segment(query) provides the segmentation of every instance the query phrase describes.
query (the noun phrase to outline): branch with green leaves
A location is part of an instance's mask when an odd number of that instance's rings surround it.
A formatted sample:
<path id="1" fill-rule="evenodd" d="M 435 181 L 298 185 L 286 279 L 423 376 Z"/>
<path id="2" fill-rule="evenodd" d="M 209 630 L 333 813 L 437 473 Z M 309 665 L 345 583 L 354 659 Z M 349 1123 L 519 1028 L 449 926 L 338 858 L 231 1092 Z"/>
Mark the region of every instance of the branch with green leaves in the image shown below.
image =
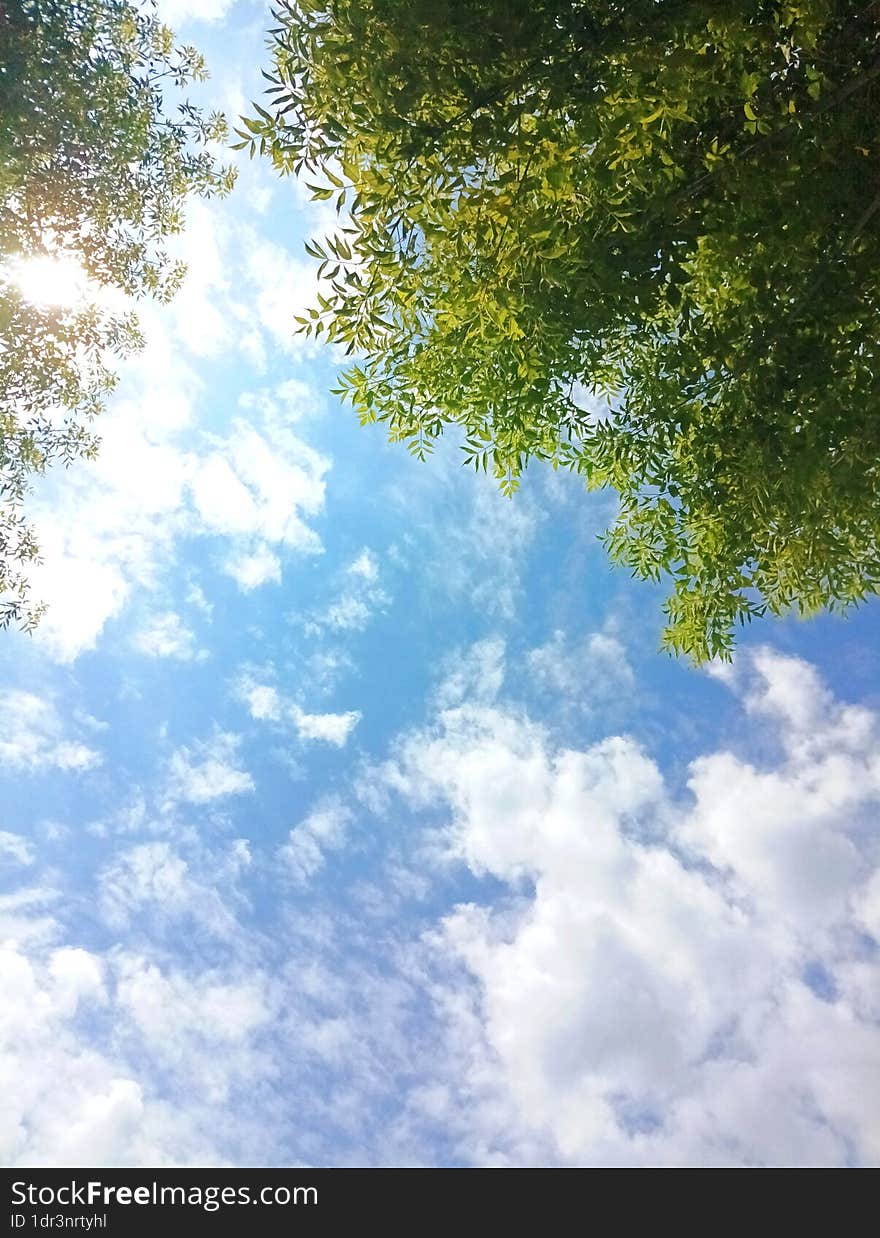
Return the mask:
<path id="1" fill-rule="evenodd" d="M 38 620 L 43 608 L 30 598 L 28 570 L 40 553 L 23 511 L 31 480 L 53 463 L 69 464 L 98 450 L 90 425 L 116 381 L 114 361 L 141 346 L 135 317 L 101 309 L 84 297 L 82 304 L 39 304 L 27 296 L 28 263 L 72 262 L 92 284 L 165 301 L 176 292 L 185 270 L 169 256 L 164 241 L 183 227 L 183 206 L 192 195 L 208 197 L 229 192 L 235 171 L 218 163 L 210 148 L 227 138 L 223 116 L 204 113 L 174 92 L 207 76 L 203 59 L 193 47 L 175 45 L 173 33 L 157 18 L 155 5 L 113 0 L 6 0 L 0 8 L 0 310 L 0 628 L 15 623 L 29 630 Z"/>
<path id="2" fill-rule="evenodd" d="M 492 0 L 476 5 L 440 0 L 285 0 L 276 7 L 267 103 L 239 132 L 240 143 L 287 173 L 305 176 L 316 198 L 336 201 L 341 221 L 335 236 L 312 245 L 325 279 L 317 304 L 298 325 L 340 343 L 354 359 L 336 388 L 365 422 L 378 422 L 421 457 L 448 425 L 462 428 L 466 464 L 490 471 L 510 495 L 531 459 L 578 471 L 589 487 L 613 487 L 620 495 L 620 516 L 604 539 L 612 557 L 640 577 L 670 582 L 663 646 L 699 661 L 731 655 L 734 627 L 766 614 L 848 609 L 877 591 L 880 572 L 878 445 L 880 216 L 877 194 L 880 33 L 876 7 L 826 0 L 685 3 Z M 578 390 L 609 411 L 598 420 L 572 398 Z"/>

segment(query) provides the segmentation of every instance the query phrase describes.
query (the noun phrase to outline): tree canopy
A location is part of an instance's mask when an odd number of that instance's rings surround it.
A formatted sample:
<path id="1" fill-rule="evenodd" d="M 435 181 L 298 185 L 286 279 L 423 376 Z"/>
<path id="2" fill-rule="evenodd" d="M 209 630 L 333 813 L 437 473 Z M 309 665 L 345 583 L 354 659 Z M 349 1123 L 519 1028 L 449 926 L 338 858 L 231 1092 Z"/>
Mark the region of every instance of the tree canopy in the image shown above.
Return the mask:
<path id="1" fill-rule="evenodd" d="M 466 461 L 493 472 L 508 493 L 533 457 L 580 473 L 591 487 L 613 486 L 620 495 L 619 516 L 604 539 L 613 557 L 641 577 L 671 580 L 664 644 L 697 660 L 730 654 L 735 624 L 769 612 L 846 609 L 880 587 L 878 452 L 880 193 L 880 5 L 814 0 L 283 0 L 276 6 L 267 106 L 245 121 L 240 144 L 269 156 L 279 170 L 304 175 L 316 199 L 334 199 L 342 213 L 339 232 L 307 247 L 319 262 L 324 287 L 301 330 L 339 342 L 353 358 L 339 385 L 364 422 L 379 421 L 421 457 L 448 425 L 462 428 Z"/>
<path id="2" fill-rule="evenodd" d="M 173 103 L 173 90 L 206 76 L 203 60 L 192 47 L 178 47 L 152 7 L 121 0 L 0 0 L 0 627 L 15 621 L 32 627 L 41 609 L 30 600 L 25 569 L 39 555 L 34 535 L 21 510 L 30 479 L 50 462 L 94 453 L 98 442 L 88 426 L 115 381 L 110 359 L 139 346 L 136 320 L 89 301 L 65 305 L 28 297 L 27 274 L 35 261 L 46 264 L 48 281 L 70 263 L 96 285 L 114 287 L 131 296 L 170 297 L 179 284 L 184 268 L 170 259 L 162 240 L 182 228 L 182 208 L 188 195 L 224 193 L 232 186 L 233 173 L 217 163 L 208 146 L 226 137 L 223 117 L 203 114 L 188 101 Z"/>

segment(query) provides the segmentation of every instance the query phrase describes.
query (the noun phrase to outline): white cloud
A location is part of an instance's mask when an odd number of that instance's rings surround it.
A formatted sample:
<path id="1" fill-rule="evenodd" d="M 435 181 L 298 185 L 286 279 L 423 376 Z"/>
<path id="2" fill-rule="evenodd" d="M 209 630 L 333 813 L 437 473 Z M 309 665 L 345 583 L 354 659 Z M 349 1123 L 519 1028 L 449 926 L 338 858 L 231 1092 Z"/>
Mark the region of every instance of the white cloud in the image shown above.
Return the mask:
<path id="1" fill-rule="evenodd" d="M 33 847 L 27 839 L 20 835 L 0 829 L 0 861 L 6 860 L 19 865 L 27 866 L 33 863 L 35 858 Z"/>
<path id="2" fill-rule="evenodd" d="M 121 611 L 131 592 L 132 583 L 113 556 L 106 562 L 97 561 L 88 554 L 73 550 L 63 528 L 45 517 L 38 521 L 40 549 L 45 561 L 29 573 L 34 597 L 51 607 L 42 619 L 35 640 L 51 657 L 60 662 L 70 662 L 82 652 L 94 647 L 106 621 Z"/>
<path id="3" fill-rule="evenodd" d="M 353 710 L 344 712 L 308 713 L 293 700 L 284 696 L 277 688 L 260 680 L 255 674 L 248 670 L 240 675 L 235 685 L 235 696 L 246 705 L 252 718 L 274 722 L 286 721 L 292 725 L 298 737 L 305 742 L 320 741 L 342 748 L 362 716 L 360 711 Z"/>
<path id="4" fill-rule="evenodd" d="M 58 898 L 58 892 L 50 886 L 41 884 L 21 887 L 11 893 L 0 895 L 0 940 L 16 941 L 26 945 L 35 944 L 40 946 L 53 941 L 57 935 L 57 926 L 50 909 Z"/>
<path id="5" fill-rule="evenodd" d="M 133 909 L 154 903 L 167 911 L 180 911 L 187 906 L 189 890 L 186 862 L 163 841 L 138 845 L 124 853 L 113 865 L 102 873 L 100 880 L 105 915 L 112 924 L 126 924 Z"/>
<path id="6" fill-rule="evenodd" d="M 103 449 L 94 463 L 80 462 L 58 490 L 55 507 L 36 507 L 36 522 L 45 563 L 32 573 L 34 594 L 51 605 L 35 636 L 55 659 L 69 661 L 96 643 L 106 621 L 122 609 L 135 587 L 154 585 L 180 536 L 220 535 L 230 540 L 227 568 L 245 589 L 279 577 L 278 548 L 305 555 L 321 552 L 320 538 L 304 521 L 323 507 L 327 460 L 285 430 L 258 432 L 255 428 L 235 422 L 226 438 L 211 437 L 201 454 L 180 448 L 171 435 L 160 442 L 148 435 L 142 420 L 151 414 L 149 394 L 138 408 L 123 405 L 102 420 Z"/>
<path id="7" fill-rule="evenodd" d="M 79 741 L 66 738 L 61 721 L 53 705 L 31 693 L 15 690 L 0 691 L 0 713 L 7 721 L 4 735 L 0 740 L 0 765 L 31 771 L 53 768 L 69 771 L 84 771 L 101 763 L 101 757 L 98 752 Z"/>
<path id="8" fill-rule="evenodd" d="M 543 514 L 526 484 L 512 501 L 502 495 L 495 479 L 461 469 L 461 455 L 451 433 L 432 458 L 430 468 L 419 468 L 402 483 L 391 487 L 388 495 L 410 526 L 415 518 L 421 525 L 420 534 L 429 541 L 432 567 L 426 578 L 427 587 L 445 597 L 466 598 L 468 606 L 493 618 L 510 619 L 514 615 L 521 586 L 522 573 Z M 400 541 L 406 546 L 406 534 Z"/>
<path id="9" fill-rule="evenodd" d="M 527 665 L 533 681 L 538 686 L 574 700 L 584 708 L 615 700 L 633 688 L 635 680 L 623 643 L 610 631 L 593 631 L 580 641 L 558 628 L 546 643 L 529 651 Z"/>
<path id="10" fill-rule="evenodd" d="M 255 536 L 311 553 L 321 548 L 317 535 L 304 524 L 300 513 L 315 514 L 323 507 L 325 488 L 323 478 L 328 463 L 322 456 L 290 433 L 275 431 L 266 437 L 243 421 L 235 421 L 228 438 L 217 442 L 216 449 L 198 462 L 192 484 L 195 506 L 208 531 L 233 535 Z"/>
<path id="11" fill-rule="evenodd" d="M 213 868 L 214 884 L 199 873 L 199 865 L 186 858 L 167 841 L 154 841 L 138 844 L 120 853 L 99 873 L 100 907 L 104 920 L 113 928 L 124 928 L 135 922 L 142 926 L 148 918 L 157 926 L 173 924 L 177 933 L 180 921 L 188 921 L 216 937 L 231 939 L 236 936 L 237 926 L 235 918 L 227 905 L 230 890 L 222 891 L 223 878 L 228 876 L 231 885 L 250 862 L 245 840 L 236 840 L 227 854 L 213 853 L 208 862 Z"/>
<path id="12" fill-rule="evenodd" d="M 185 1085 L 187 1096 L 195 1095 L 222 1111 L 235 1089 L 257 1088 L 266 1067 L 261 1055 L 253 1049 L 253 1041 L 273 1014 L 269 1001 L 269 986 L 262 974 L 240 975 L 234 968 L 224 972 L 207 971 L 196 974 L 160 965 L 144 956 L 125 954 L 114 960 L 117 970 L 116 1009 L 132 1045 L 142 1044 L 145 1052 L 166 1070 L 171 1069 Z"/>
<path id="13" fill-rule="evenodd" d="M 454 986 L 446 996 L 456 1009 L 452 1031 L 468 1045 L 470 1078 L 493 1079 L 491 1104 L 476 1108 L 469 1146 L 516 1159 L 515 1146 L 538 1143 L 544 1158 L 572 1164 L 819 1164 L 874 1163 L 880 1154 L 880 1034 L 865 1014 L 866 996 L 880 980 L 877 958 L 853 934 L 853 912 L 873 924 L 878 847 L 862 818 L 880 799 L 880 764 L 865 712 L 838 706 L 803 665 L 763 650 L 750 664 L 749 707 L 773 716 L 786 752 L 781 765 L 761 770 L 729 751 L 706 754 L 691 766 L 691 803 L 675 805 L 654 762 L 630 739 L 610 738 L 582 752 L 555 747 L 543 727 L 499 707 L 467 704 L 441 712 L 435 727 L 408 737 L 382 778 L 412 806 L 448 811 L 447 847 L 473 870 L 509 884 L 510 901 L 461 906 L 444 919 L 437 946 L 459 957 L 477 988 Z M 810 969 L 820 966 L 831 979 L 835 997 L 810 987 Z M 511 1130 L 499 1129 L 492 1115 L 512 1104 L 519 1117 Z M 823 738 L 805 755 L 805 733 Z"/>
<path id="14" fill-rule="evenodd" d="M 340 649 L 325 646 L 311 653 L 307 661 L 305 679 L 308 689 L 330 694 L 345 674 L 350 673 L 356 668 L 349 655 Z"/>
<path id="15" fill-rule="evenodd" d="M 236 688 L 236 694 L 238 698 L 247 704 L 251 717 L 258 720 L 266 720 L 277 721 L 282 717 L 282 699 L 277 689 L 270 685 L 260 683 L 247 673 L 239 678 Z"/>
<path id="16" fill-rule="evenodd" d="M 347 829 L 352 819 L 350 810 L 337 800 L 329 800 L 312 811 L 306 818 L 290 831 L 288 841 L 278 850 L 278 857 L 290 877 L 298 884 L 304 884 L 324 866 L 326 852 L 340 849 L 345 844 Z"/>
<path id="17" fill-rule="evenodd" d="M 191 583 L 187 591 L 186 598 L 187 603 L 195 607 L 210 620 L 213 614 L 213 604 L 209 602 L 201 586 L 196 583 Z"/>
<path id="18" fill-rule="evenodd" d="M 242 316 L 242 309 L 231 295 L 228 260 L 223 251 L 228 248 L 231 240 L 230 225 L 213 208 L 204 202 L 194 201 L 188 205 L 185 233 L 177 238 L 175 249 L 179 251 L 187 266 L 187 276 L 173 303 L 171 312 L 178 340 L 196 357 L 213 358 L 233 347 L 238 326 L 235 320 Z"/>
<path id="19" fill-rule="evenodd" d="M 298 735 L 304 741 L 320 741 L 342 748 L 346 743 L 352 731 L 361 719 L 361 714 L 358 710 L 341 713 L 307 714 L 295 705 L 291 710 L 291 716 Z"/>
<path id="20" fill-rule="evenodd" d="M 302 316 L 313 303 L 318 285 L 314 263 L 295 258 L 284 248 L 251 231 L 244 238 L 246 256 L 245 271 L 250 284 L 257 317 L 261 325 L 277 345 L 289 352 L 308 350 L 310 345 L 304 338 L 296 335 L 295 315 Z"/>
<path id="21" fill-rule="evenodd" d="M 157 966 L 140 957 L 124 956 L 120 961 L 118 1000 L 147 1038 L 165 1054 L 177 1057 L 182 1056 L 180 1041 L 195 1038 L 209 1045 L 221 1046 L 244 1040 L 254 1028 L 265 1021 L 269 1014 L 265 996 L 265 987 L 259 980 L 230 983 L 205 977 L 195 986 L 191 978 L 181 974 L 164 975 Z"/>
<path id="22" fill-rule="evenodd" d="M 592 426 L 603 423 L 608 420 L 613 411 L 608 399 L 589 390 L 580 383 L 575 383 L 572 389 L 570 398 L 574 404 L 586 414 L 585 423 Z"/>
<path id="23" fill-rule="evenodd" d="M 164 612 L 153 616 L 134 634 L 133 643 L 140 652 L 152 657 L 170 657 L 182 660 L 189 660 L 196 656 L 195 637 L 192 631 L 184 626 L 179 615 L 174 612 Z"/>
<path id="24" fill-rule="evenodd" d="M 264 543 L 260 543 L 251 551 L 241 550 L 225 561 L 223 570 L 233 578 L 243 592 L 249 592 L 267 583 L 281 583 L 281 559 Z"/>
<path id="25" fill-rule="evenodd" d="M 159 16 L 174 29 L 182 22 L 195 20 L 211 23 L 221 21 L 232 7 L 236 0 L 159 0 Z"/>
<path id="26" fill-rule="evenodd" d="M 0 1157 L 5 1165 L 223 1165 L 230 1154 L 239 1162 L 264 1153 L 268 1142 L 259 1130 L 273 1109 L 274 1064 L 258 1042 L 267 1023 L 276 1013 L 270 975 L 238 958 L 243 936 L 226 908 L 230 884 L 247 848 L 237 839 L 227 857 L 205 854 L 199 872 L 164 844 L 131 849 L 101 874 L 102 906 L 115 906 L 117 927 L 136 914 L 142 938 L 145 912 L 152 909 L 167 917 L 195 916 L 201 924 L 211 898 L 214 915 L 224 915 L 235 930 L 224 943 L 220 964 L 183 965 L 179 922 L 165 947 L 150 954 L 115 946 L 101 953 L 59 943 L 61 925 L 38 913 L 55 892 L 23 891 L 16 901 L 17 921 L 10 918 L 0 899 L 0 984 L 5 998 L 0 1009 Z M 235 1135 L 223 1129 L 231 1110 L 238 1112 Z M 198 947 L 199 936 L 188 932 L 184 938 Z"/>
<path id="27" fill-rule="evenodd" d="M 179 800 L 196 804 L 207 803 L 219 798 L 250 792 L 254 789 L 253 779 L 248 772 L 237 767 L 239 736 L 221 732 L 210 741 L 192 748 L 182 747 L 172 754 L 169 764 L 169 800 L 173 802 Z"/>
<path id="28" fill-rule="evenodd" d="M 467 649 L 455 651 L 446 661 L 444 668 L 445 673 L 435 695 L 435 704 L 442 708 L 460 704 L 465 701 L 489 703 L 497 699 L 505 680 L 505 641 L 498 636 L 476 642 Z"/>
<path id="29" fill-rule="evenodd" d="M 811 666 L 763 647 L 739 662 L 732 685 L 743 690 L 747 712 L 771 719 L 786 757 L 781 766 L 763 770 L 724 751 L 700 758 L 692 764 L 690 784 L 697 806 L 678 834 L 722 871 L 731 873 L 742 896 L 756 905 L 774 903 L 780 910 L 780 923 L 813 935 L 842 921 L 868 861 L 862 840 L 865 808 L 880 798 L 880 772 L 875 715 L 867 709 L 836 703 Z"/>
<path id="30" fill-rule="evenodd" d="M 371 582 L 378 579 L 379 569 L 378 558 L 366 547 L 350 565 L 348 569 L 349 573 Z"/>
<path id="31" fill-rule="evenodd" d="M 208 433 L 195 417 L 202 414 L 203 388 L 190 360 L 244 346 L 246 310 L 236 297 L 241 286 L 239 235 L 210 205 L 196 204 L 179 252 L 191 265 L 182 293 L 166 309 L 148 305 L 137 307 L 147 342 L 143 352 L 125 363 L 121 393 L 100 421 L 101 449 L 95 461 L 80 461 L 67 474 L 48 477 L 31 509 L 44 561 L 30 572 L 33 595 L 50 606 L 34 638 L 51 657 L 64 663 L 95 647 L 108 620 L 120 613 L 138 589 L 158 587 L 182 539 L 222 536 L 228 543 L 218 556 L 244 590 L 279 577 L 284 554 L 319 554 L 322 542 L 308 521 L 323 509 L 328 460 L 290 432 L 295 416 L 295 394 L 291 389 L 248 418 L 233 419 L 222 433 Z"/>
<path id="32" fill-rule="evenodd" d="M 326 404 L 320 393 L 299 378 L 286 380 L 276 386 L 243 393 L 239 400 L 239 405 L 250 417 L 256 412 L 269 424 L 288 425 L 323 414 Z"/>
<path id="33" fill-rule="evenodd" d="M 379 563 L 377 558 L 369 549 L 364 549 L 346 569 L 344 582 L 337 598 L 321 611 L 315 612 L 303 624 L 308 635 L 319 635 L 329 630 L 339 632 L 360 631 L 366 628 L 376 610 L 384 608 L 391 600 L 379 583 Z"/>
<path id="34" fill-rule="evenodd" d="M 366 601 L 359 597 L 349 594 L 345 594 L 329 606 L 323 614 L 315 618 L 309 626 L 310 630 L 320 630 L 324 627 L 337 631 L 360 631 L 366 627 L 371 617 L 371 607 Z"/>
<path id="35" fill-rule="evenodd" d="M 157 1099 L 148 1082 L 142 1081 L 144 1052 L 134 1053 L 132 1066 L 121 1058 L 116 1048 L 98 1048 L 84 1032 L 77 1016 L 84 1016 L 97 1028 L 108 1012 L 110 969 L 102 957 L 77 947 L 29 948 L 8 940 L 0 948 L 0 979 L 5 997 L 0 1017 L 0 1084 L 5 1102 L 0 1110 L 0 1158 L 8 1166 L 171 1165 L 201 1165 L 221 1163 L 209 1119 L 201 1115 L 198 1101 L 183 1112 L 180 1106 Z M 119 1034 L 126 1031 L 125 1018 L 137 1027 L 130 1004 L 123 999 L 112 1007 Z M 222 1071 L 222 1060 L 214 1058 L 215 1070 Z M 199 1081 L 194 1079 L 191 1097 Z"/>
<path id="36" fill-rule="evenodd" d="M 808 667 L 767 651 L 741 656 L 731 683 L 761 740 L 760 760 L 722 746 L 706 751 L 689 768 L 690 789 L 679 794 L 638 741 L 618 735 L 574 748 L 505 700 L 501 642 L 484 642 L 458 659 L 468 672 L 449 685 L 428 725 L 401 737 L 387 762 L 371 774 L 386 790 L 376 827 L 358 832 L 359 863 L 320 879 L 352 841 L 354 816 L 342 799 L 324 798 L 282 839 L 261 824 L 250 843 L 230 833 L 218 842 L 190 826 L 178 800 L 173 839 L 126 842 L 99 867 L 96 905 L 121 946 L 84 949 L 48 913 L 67 893 L 36 887 L 0 901 L 0 1091 L 0 1158 L 6 1164 L 412 1163 L 690 1165 L 868 1165 L 880 1160 L 879 851 L 874 823 L 880 791 L 874 714 L 835 701 Z M 176 753 L 187 774 L 220 760 L 241 774 L 233 738 Z M 370 849 L 379 861 L 371 875 L 360 859 Z"/>

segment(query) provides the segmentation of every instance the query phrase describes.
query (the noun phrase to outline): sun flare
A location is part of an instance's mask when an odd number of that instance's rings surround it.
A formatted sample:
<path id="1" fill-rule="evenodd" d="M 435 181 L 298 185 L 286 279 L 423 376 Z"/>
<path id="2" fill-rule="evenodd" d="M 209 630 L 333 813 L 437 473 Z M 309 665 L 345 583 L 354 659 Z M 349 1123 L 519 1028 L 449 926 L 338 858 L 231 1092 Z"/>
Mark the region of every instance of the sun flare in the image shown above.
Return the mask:
<path id="1" fill-rule="evenodd" d="M 13 266 L 13 280 L 27 301 L 36 306 L 47 307 L 74 308 L 86 299 L 88 280 L 86 274 L 76 260 L 68 256 L 53 257 L 47 255 L 20 260 Z"/>

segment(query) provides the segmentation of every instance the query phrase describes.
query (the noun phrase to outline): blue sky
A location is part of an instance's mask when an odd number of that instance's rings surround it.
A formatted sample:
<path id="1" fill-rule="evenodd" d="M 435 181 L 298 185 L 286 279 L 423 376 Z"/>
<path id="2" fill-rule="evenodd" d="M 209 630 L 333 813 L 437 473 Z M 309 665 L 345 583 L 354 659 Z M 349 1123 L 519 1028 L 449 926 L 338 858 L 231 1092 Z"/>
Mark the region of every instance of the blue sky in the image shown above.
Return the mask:
<path id="1" fill-rule="evenodd" d="M 453 441 L 421 465 L 330 397 L 339 358 L 293 337 L 291 319 L 313 296 L 313 268 L 302 247 L 331 217 L 267 167 L 246 162 L 229 201 L 194 205 L 180 248 L 191 274 L 170 308 L 142 307 L 148 348 L 130 364 L 102 424 L 101 458 L 44 479 L 32 499 L 46 558 L 34 586 L 51 607 L 36 637 L 8 634 L 0 644 L 0 695 L 7 724 L 0 742 L 0 1092 L 0 1160 L 9 1165 L 246 1165 L 865 1165 L 880 1161 L 880 883 L 877 834 L 880 641 L 875 603 L 846 620 L 764 622 L 744 635 L 733 667 L 697 671 L 658 653 L 662 592 L 610 568 L 596 539 L 612 509 L 609 495 L 587 495 L 575 479 L 534 468 L 512 503 L 460 465 Z M 235 115 L 259 94 L 265 10 L 247 0 L 166 0 L 167 20 L 206 53 L 213 76 L 202 97 Z"/>

